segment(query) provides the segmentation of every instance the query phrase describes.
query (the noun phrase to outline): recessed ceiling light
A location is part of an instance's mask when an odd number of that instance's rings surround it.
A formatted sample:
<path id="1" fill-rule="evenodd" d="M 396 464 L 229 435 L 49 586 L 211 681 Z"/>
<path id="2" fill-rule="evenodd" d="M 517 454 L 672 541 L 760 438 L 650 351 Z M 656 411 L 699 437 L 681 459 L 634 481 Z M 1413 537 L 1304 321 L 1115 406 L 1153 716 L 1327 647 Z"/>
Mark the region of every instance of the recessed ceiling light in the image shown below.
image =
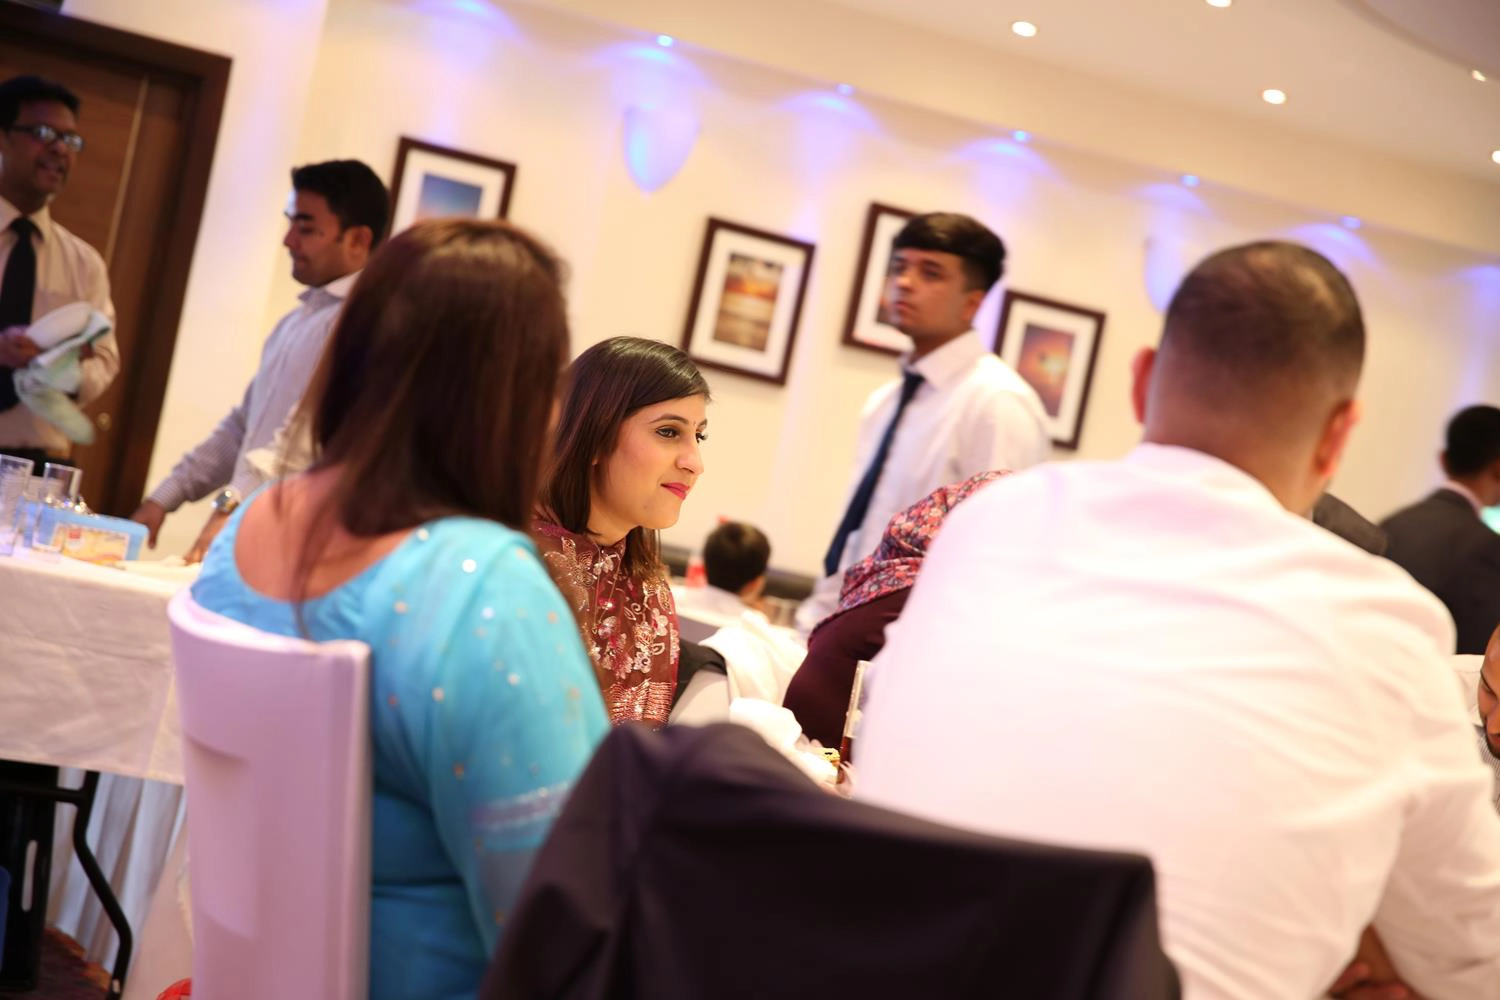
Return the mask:
<path id="1" fill-rule="evenodd" d="M 1227 8 L 1231 6 L 1232 0 L 1207 0 L 1207 3 L 1211 6 L 1218 8 Z"/>
<path id="2" fill-rule="evenodd" d="M 1493 162 L 1500 164 L 1500 149 L 1492 151 L 1491 157 Z"/>
<path id="3" fill-rule="evenodd" d="M 1188 187 L 1195 187 L 1199 185 L 1200 181 L 1198 176 L 1191 174 L 1183 174 L 1180 179 L 1182 184 Z"/>
<path id="4" fill-rule="evenodd" d="M 1278 89 L 1266 89 L 1261 95 L 1264 101 L 1270 104 L 1279 105 L 1286 103 L 1287 99 L 1287 95 L 1282 91 Z"/>
<path id="5" fill-rule="evenodd" d="M 1478 82 L 1485 82 L 1488 78 L 1483 72 L 1477 69 L 1471 70 L 1471 77 Z"/>
<path id="6" fill-rule="evenodd" d="M 1018 129 L 1012 132 L 1012 137 L 1015 142 L 1024 144 L 1030 141 L 1030 135 L 1027 131 Z"/>
<path id="7" fill-rule="evenodd" d="M 675 40 L 672 36 L 664 34 L 659 34 L 656 39 L 658 45 L 665 48 L 670 48 L 675 44 Z"/>
<path id="8" fill-rule="evenodd" d="M 1036 25 L 1028 21 L 1021 20 L 1012 23 L 1011 28 L 1012 32 L 1021 37 L 1028 38 L 1036 36 L 1038 32 Z"/>
<path id="9" fill-rule="evenodd" d="M 1346 228 L 1350 230 L 1358 230 L 1362 224 L 1359 218 L 1352 216 L 1343 216 L 1340 223 Z"/>

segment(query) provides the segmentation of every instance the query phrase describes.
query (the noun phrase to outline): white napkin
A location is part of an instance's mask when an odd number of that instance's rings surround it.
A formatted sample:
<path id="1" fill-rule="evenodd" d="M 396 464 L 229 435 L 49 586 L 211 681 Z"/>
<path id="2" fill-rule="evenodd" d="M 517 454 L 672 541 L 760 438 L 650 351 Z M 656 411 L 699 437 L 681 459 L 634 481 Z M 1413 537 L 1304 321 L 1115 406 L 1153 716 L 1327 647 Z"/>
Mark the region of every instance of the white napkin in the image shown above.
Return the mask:
<path id="1" fill-rule="evenodd" d="M 43 419 L 57 427 L 70 441 L 81 444 L 93 443 L 95 433 L 93 424 L 71 397 L 80 387 L 82 378 L 80 349 L 108 333 L 112 324 L 103 314 L 84 303 L 72 303 L 47 314 L 28 328 L 28 337 L 44 350 L 25 367 L 15 370 L 12 377 L 17 395 L 22 403 Z"/>
<path id="2" fill-rule="evenodd" d="M 786 708 L 753 698 L 735 698 L 729 705 L 729 721 L 755 731 L 774 749 L 781 753 L 815 782 L 831 786 L 837 783 L 837 769 L 815 749 L 803 734 L 793 713 Z"/>

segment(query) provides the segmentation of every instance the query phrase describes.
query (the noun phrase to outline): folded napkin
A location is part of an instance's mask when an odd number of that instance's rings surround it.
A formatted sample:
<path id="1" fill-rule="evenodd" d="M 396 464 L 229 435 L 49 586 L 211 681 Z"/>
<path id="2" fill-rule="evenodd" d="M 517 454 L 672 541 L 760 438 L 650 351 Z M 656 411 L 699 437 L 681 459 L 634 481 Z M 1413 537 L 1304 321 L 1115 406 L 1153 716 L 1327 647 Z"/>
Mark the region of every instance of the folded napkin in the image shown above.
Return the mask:
<path id="1" fill-rule="evenodd" d="M 78 392 L 82 377 L 79 349 L 111 332 L 111 323 L 102 313 L 89 308 L 86 314 L 75 303 L 42 317 L 28 332 L 37 331 L 33 341 L 46 348 L 25 367 L 14 371 L 13 378 L 16 393 L 22 403 L 40 417 L 58 428 L 70 441 L 81 444 L 93 443 L 95 432 L 93 424 L 72 398 Z M 73 320 L 68 324 L 74 331 L 58 337 L 58 323 L 52 320 L 64 311 L 71 310 L 64 315 Z"/>
<path id="2" fill-rule="evenodd" d="M 837 782 L 838 771 L 803 734 L 795 717 L 788 709 L 759 699 L 740 697 L 731 701 L 729 709 L 729 722 L 751 729 L 759 734 L 771 748 L 778 751 L 816 783 L 832 786 Z"/>

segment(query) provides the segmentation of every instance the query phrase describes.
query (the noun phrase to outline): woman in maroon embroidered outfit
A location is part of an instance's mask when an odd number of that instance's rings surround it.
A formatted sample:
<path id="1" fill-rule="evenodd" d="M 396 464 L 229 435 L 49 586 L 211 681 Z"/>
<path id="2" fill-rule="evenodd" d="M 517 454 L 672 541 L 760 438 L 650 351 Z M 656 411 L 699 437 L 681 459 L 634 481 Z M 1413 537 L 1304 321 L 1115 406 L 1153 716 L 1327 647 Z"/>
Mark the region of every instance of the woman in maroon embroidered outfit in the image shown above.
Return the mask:
<path id="1" fill-rule="evenodd" d="M 682 351 L 656 341 L 622 337 L 607 340 L 582 353 L 568 369 L 551 465 L 532 533 L 546 564 L 577 617 L 612 723 L 639 721 L 662 727 L 670 714 L 679 658 L 678 628 L 666 570 L 660 561 L 657 531 L 676 523 L 685 497 L 704 470 L 700 448 L 706 429 L 707 382 Z"/>
<path id="2" fill-rule="evenodd" d="M 838 609 L 818 624 L 809 637 L 807 656 L 788 686 L 783 705 L 795 714 L 806 735 L 828 746 L 839 746 L 858 661 L 871 659 L 883 647 L 885 627 L 900 615 L 928 548 L 947 514 L 960 502 L 1005 472 L 988 470 L 956 484 L 941 487 L 891 519 L 874 553 L 845 570 Z"/>

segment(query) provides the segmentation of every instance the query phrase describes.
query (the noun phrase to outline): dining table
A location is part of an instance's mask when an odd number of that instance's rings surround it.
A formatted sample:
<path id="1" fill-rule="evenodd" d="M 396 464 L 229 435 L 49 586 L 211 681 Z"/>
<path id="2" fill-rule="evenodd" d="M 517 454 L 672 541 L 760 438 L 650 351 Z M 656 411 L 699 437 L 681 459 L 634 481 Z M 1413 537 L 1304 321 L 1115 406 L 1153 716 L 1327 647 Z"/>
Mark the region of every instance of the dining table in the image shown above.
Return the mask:
<path id="1" fill-rule="evenodd" d="M 0 759 L 61 768 L 55 787 L 4 787 L 0 790 L 36 796 L 74 808 L 58 811 L 47 921 L 79 941 L 90 958 L 112 967 L 108 997 L 122 996 L 136 935 L 154 897 L 183 834 L 182 751 L 166 606 L 172 595 L 192 581 L 196 568 L 149 563 L 103 566 L 22 548 L 0 560 L 0 752 Z"/>

